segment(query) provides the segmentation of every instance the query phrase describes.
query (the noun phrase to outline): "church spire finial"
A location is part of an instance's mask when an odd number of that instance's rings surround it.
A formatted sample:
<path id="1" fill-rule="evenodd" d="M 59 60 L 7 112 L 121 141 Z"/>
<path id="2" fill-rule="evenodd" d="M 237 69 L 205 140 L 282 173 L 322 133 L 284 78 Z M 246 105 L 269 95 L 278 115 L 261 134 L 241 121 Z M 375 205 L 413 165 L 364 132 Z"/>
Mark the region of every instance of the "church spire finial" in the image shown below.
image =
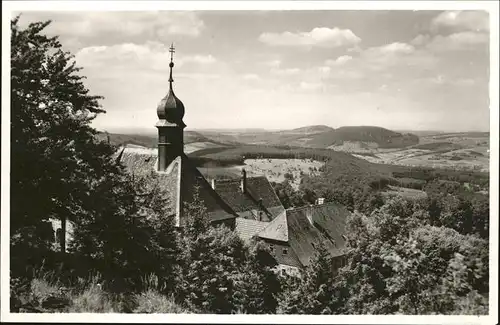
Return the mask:
<path id="1" fill-rule="evenodd" d="M 172 76 L 172 72 L 174 65 L 173 60 L 173 56 L 175 52 L 174 44 L 172 42 L 170 49 L 169 47 L 169 51 L 171 55 L 171 60 L 169 64 L 170 70 L 170 75 L 169 79 L 170 87 L 172 88 L 173 77 Z"/>

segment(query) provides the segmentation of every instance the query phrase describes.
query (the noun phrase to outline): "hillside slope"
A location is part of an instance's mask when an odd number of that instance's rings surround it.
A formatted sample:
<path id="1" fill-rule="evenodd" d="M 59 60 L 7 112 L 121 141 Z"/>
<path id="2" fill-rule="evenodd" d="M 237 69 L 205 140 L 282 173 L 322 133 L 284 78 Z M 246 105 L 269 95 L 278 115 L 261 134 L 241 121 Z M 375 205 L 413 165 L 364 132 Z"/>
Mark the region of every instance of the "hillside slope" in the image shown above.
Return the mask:
<path id="1" fill-rule="evenodd" d="M 418 144 L 419 139 L 416 135 L 410 134 L 404 134 L 392 131 L 381 127 L 369 126 L 346 126 L 348 127 L 343 127 L 319 134 L 317 134 L 310 140 L 305 143 L 305 145 L 313 147 L 328 147 L 334 145 L 341 145 L 345 142 L 353 142 L 374 143 L 380 148 L 401 148 L 413 145 Z"/>
<path id="2" fill-rule="evenodd" d="M 293 129 L 276 131 L 258 132 L 218 131 L 219 132 L 199 130 L 200 133 L 214 141 L 237 144 L 237 143 L 279 146 L 283 145 L 316 148 L 326 148 L 337 145 L 341 145 L 345 142 L 358 142 L 379 148 L 402 148 L 420 143 L 419 139 L 416 135 L 399 133 L 384 128 L 372 126 L 359 126 L 341 127 L 337 129 L 322 125 L 314 125 Z"/>
<path id="3" fill-rule="evenodd" d="M 245 144 L 279 146 L 289 146 L 311 148 L 328 148 L 334 146 L 340 146 L 346 143 L 354 143 L 363 146 L 367 145 L 371 147 L 382 148 L 403 148 L 414 145 L 419 144 L 419 139 L 416 135 L 399 133 L 384 128 L 372 126 L 356 126 L 342 127 L 335 129 L 322 125 L 314 125 L 289 130 L 271 131 L 258 131 L 254 132 L 247 130 L 220 130 L 216 131 L 210 130 L 184 131 L 185 144 L 203 142 L 211 143 L 222 146 L 236 146 Z M 109 133 L 110 141 L 114 144 L 119 144 L 129 143 L 149 147 L 156 147 L 156 137 L 151 135 L 133 134 L 121 134 Z M 106 135 L 102 133 L 98 136 L 105 139 Z"/>
<path id="4" fill-rule="evenodd" d="M 106 140 L 106 137 L 109 136 L 110 143 L 114 145 L 134 144 L 135 145 L 151 148 L 157 148 L 157 135 L 129 134 L 107 133 L 101 132 L 97 134 L 97 138 L 102 140 Z M 222 146 L 227 144 L 209 138 L 198 132 L 194 131 L 184 131 L 184 144 L 199 143 L 211 143 Z"/>

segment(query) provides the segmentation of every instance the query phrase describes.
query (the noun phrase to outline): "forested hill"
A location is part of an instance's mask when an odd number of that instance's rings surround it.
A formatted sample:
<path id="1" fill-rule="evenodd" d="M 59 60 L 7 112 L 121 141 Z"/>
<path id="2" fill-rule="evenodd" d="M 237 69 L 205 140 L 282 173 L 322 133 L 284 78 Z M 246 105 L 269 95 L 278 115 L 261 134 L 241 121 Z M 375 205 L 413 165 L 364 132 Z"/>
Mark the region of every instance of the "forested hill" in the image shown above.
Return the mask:
<path id="1" fill-rule="evenodd" d="M 152 148 L 157 148 L 157 136 L 141 134 L 129 134 L 111 133 L 99 132 L 97 135 L 98 138 L 102 140 L 106 140 L 108 135 L 111 144 L 116 145 L 132 144 L 145 147 Z M 198 142 L 210 142 L 222 145 L 226 145 L 226 143 L 219 143 L 215 140 L 210 139 L 198 132 L 194 131 L 184 131 L 184 143 L 186 144 Z"/>
<path id="2" fill-rule="evenodd" d="M 185 143 L 204 142 L 209 142 L 221 145 L 254 144 L 263 145 L 308 147 L 313 148 L 328 148 L 334 146 L 340 146 L 345 143 L 378 148 L 402 148 L 414 145 L 419 143 L 419 139 L 416 135 L 408 133 L 405 134 L 374 126 L 347 126 L 334 129 L 330 127 L 322 125 L 314 125 L 294 129 L 274 131 L 263 131 L 261 130 L 254 132 L 250 130 L 195 130 L 185 131 Z M 149 135 L 133 134 L 120 134 L 110 133 L 110 141 L 115 144 L 130 143 L 150 147 L 156 147 L 156 137 Z M 105 137 L 105 134 L 100 134 L 99 137 Z"/>
<path id="3" fill-rule="evenodd" d="M 381 127 L 371 126 L 346 126 L 319 134 L 316 134 L 311 140 L 306 143 L 310 146 L 319 147 L 328 147 L 332 145 L 340 145 L 347 141 L 354 142 L 375 143 L 381 148 L 396 148 L 405 147 L 418 144 L 419 140 L 418 136 L 411 134 L 404 134 L 386 129 Z"/>

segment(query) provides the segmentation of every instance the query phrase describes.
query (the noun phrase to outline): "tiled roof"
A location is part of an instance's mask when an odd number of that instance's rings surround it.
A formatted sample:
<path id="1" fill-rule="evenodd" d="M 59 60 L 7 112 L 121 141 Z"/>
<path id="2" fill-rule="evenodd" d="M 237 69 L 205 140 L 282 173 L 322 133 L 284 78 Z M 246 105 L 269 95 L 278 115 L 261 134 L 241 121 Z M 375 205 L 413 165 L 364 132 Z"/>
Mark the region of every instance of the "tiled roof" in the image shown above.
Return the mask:
<path id="1" fill-rule="evenodd" d="M 199 187 L 199 197 L 203 200 L 211 221 L 214 221 L 237 217 L 236 212 L 225 202 L 221 198 L 216 191 L 214 191 L 212 187 L 194 165 L 192 165 L 187 156 L 183 154 L 182 157 L 182 172 L 181 183 L 183 202 L 190 202 L 193 196 L 195 187 Z"/>
<path id="2" fill-rule="evenodd" d="M 262 204 L 265 213 L 262 216 L 262 221 L 270 221 L 276 217 L 285 210 L 282 205 L 267 178 L 263 176 L 257 177 L 246 177 L 246 186 L 247 190 L 244 194 L 241 190 L 240 185 L 241 180 L 216 180 L 215 190 L 221 197 L 227 203 L 242 217 L 251 217 L 259 220 L 259 216 L 254 212 L 263 211 L 259 205 L 259 199 L 262 199 Z"/>
<path id="3" fill-rule="evenodd" d="M 288 231 L 287 218 L 286 211 L 283 211 L 280 215 L 270 222 L 269 222 L 267 227 L 257 234 L 260 238 L 267 239 L 271 239 L 277 241 L 287 242 L 289 238 Z"/>
<path id="4" fill-rule="evenodd" d="M 235 232 L 239 235 L 241 239 L 248 242 L 251 238 L 267 226 L 270 223 L 239 217 L 236 219 Z"/>
<path id="5" fill-rule="evenodd" d="M 117 160 L 119 161 L 126 167 L 127 171 L 133 175 L 141 176 L 145 176 L 156 170 L 157 155 L 155 151 L 137 150 L 137 148 L 129 148 L 128 146 L 124 146 L 118 151 L 117 156 Z"/>
<path id="6" fill-rule="evenodd" d="M 156 172 L 157 155 L 155 151 L 147 152 L 134 150 L 137 148 L 129 148 L 125 147 L 117 153 L 117 160 L 123 163 L 129 172 L 133 175 L 140 176 L 155 175 L 155 177 L 151 177 L 151 182 L 157 182 L 158 186 L 162 187 L 168 195 L 168 205 L 167 210 L 176 215 L 178 224 L 182 223 L 179 218 L 184 202 L 191 202 L 195 187 L 199 187 L 199 195 L 204 203 L 211 221 L 216 221 L 231 218 L 235 218 L 237 215 L 231 207 L 226 204 L 212 188 L 195 166 L 190 163 L 189 158 L 185 155 L 181 155 L 174 159 L 165 172 Z"/>
<path id="7" fill-rule="evenodd" d="M 271 252 L 272 256 L 273 256 L 278 264 L 292 266 L 297 267 L 301 267 L 302 265 L 294 251 L 291 248 L 288 243 L 282 242 L 275 242 L 268 240 L 264 239 L 264 241 L 273 246 Z"/>
<path id="8" fill-rule="evenodd" d="M 344 255 L 345 244 L 345 240 L 343 236 L 345 233 L 346 219 L 349 213 L 347 209 L 335 203 L 326 203 L 324 204 L 286 210 L 288 230 L 288 242 L 304 266 L 309 264 L 309 260 L 314 254 L 315 249 L 314 244 L 319 241 L 325 245 L 332 256 Z M 308 219 L 308 214 L 312 217 L 313 223 L 312 225 Z"/>

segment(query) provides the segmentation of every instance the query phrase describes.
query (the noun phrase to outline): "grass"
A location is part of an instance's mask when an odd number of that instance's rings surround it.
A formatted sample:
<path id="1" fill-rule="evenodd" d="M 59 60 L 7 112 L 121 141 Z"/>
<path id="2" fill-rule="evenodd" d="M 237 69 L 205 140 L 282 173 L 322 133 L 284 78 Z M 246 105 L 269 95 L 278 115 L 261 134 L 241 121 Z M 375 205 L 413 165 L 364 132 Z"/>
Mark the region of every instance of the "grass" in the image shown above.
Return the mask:
<path id="1" fill-rule="evenodd" d="M 176 303 L 173 297 L 168 297 L 157 292 L 151 289 L 150 289 L 140 294 L 134 295 L 134 299 L 137 305 L 135 309 L 134 308 L 134 313 L 148 313 L 146 314 L 155 313 L 176 313 L 174 314 L 183 313 L 190 313 L 192 312 Z"/>
<path id="2" fill-rule="evenodd" d="M 150 275 L 143 278 L 144 292 L 138 293 L 114 294 L 106 291 L 100 284 L 101 279 L 98 275 L 90 276 L 85 279 L 79 278 L 73 286 L 65 288 L 52 272 L 37 271 L 27 288 L 20 289 L 19 285 L 11 284 L 11 312 L 27 312 L 50 313 L 56 312 L 81 313 L 193 313 L 188 308 L 178 304 L 172 296 L 166 296 L 160 293 L 157 277 Z"/>

